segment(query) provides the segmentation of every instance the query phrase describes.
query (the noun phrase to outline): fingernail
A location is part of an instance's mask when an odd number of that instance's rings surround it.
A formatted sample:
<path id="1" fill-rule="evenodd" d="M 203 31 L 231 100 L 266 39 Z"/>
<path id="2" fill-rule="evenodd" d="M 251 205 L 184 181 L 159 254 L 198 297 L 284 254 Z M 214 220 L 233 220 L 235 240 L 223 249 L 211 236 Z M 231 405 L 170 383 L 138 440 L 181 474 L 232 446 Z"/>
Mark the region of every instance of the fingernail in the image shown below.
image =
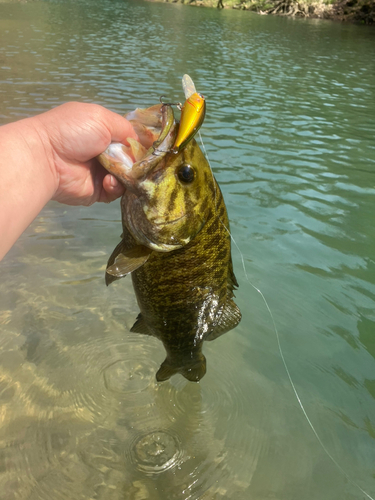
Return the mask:
<path id="1" fill-rule="evenodd" d="M 118 187 L 118 183 L 119 184 L 117 180 L 114 176 L 111 175 L 110 178 L 110 182 L 111 186 L 115 188 Z"/>

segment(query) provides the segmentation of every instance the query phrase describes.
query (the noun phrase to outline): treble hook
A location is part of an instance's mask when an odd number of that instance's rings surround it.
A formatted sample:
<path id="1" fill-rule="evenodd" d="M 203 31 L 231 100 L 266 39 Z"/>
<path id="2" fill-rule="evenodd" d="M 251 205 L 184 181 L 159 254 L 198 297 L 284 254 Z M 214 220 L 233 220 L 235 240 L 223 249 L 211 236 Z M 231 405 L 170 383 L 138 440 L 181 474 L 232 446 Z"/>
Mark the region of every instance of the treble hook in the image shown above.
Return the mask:
<path id="1" fill-rule="evenodd" d="M 151 154 L 155 156 L 160 156 L 164 153 L 166 152 L 164 151 L 162 151 L 157 148 L 155 148 L 152 152 Z"/>
<path id="2" fill-rule="evenodd" d="M 171 103 L 163 102 L 163 100 L 162 99 L 166 96 L 160 96 L 160 100 L 161 104 L 165 105 L 174 106 L 176 106 L 180 111 L 182 108 L 182 104 L 179 102 L 175 103 Z"/>

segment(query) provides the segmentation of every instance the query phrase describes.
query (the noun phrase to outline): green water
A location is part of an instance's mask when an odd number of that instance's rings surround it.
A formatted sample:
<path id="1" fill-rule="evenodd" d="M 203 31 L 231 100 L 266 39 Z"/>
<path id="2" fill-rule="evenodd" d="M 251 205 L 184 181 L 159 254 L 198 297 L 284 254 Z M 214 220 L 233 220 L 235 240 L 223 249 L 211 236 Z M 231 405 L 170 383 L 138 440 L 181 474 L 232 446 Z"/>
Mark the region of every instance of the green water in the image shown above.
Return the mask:
<path id="1" fill-rule="evenodd" d="M 172 100 L 182 100 L 180 78 L 188 72 L 207 99 L 208 111 L 201 131 L 214 171 L 224 193 L 234 238 L 242 254 L 233 247 L 234 268 L 240 285 L 236 298 L 244 317 L 238 328 L 204 347 L 209 370 L 200 384 L 190 384 L 179 376 L 159 385 L 153 378 L 165 354 L 159 341 L 128 332 L 138 312 L 129 278 L 106 288 L 103 277 L 106 261 L 121 233 L 119 203 L 73 208 L 50 202 L 0 264 L 0 499 L 209 500 L 349 500 L 375 498 L 375 224 L 375 30 L 370 27 L 259 16 L 245 12 L 190 8 L 181 5 L 108 0 L 68 2 L 62 1 L 0 4 L 0 123 L 39 113 L 70 99 L 100 103 L 120 113 L 157 103 L 161 94 Z M 261 289 L 274 317 L 277 333 L 263 298 L 254 287 Z M 291 378 L 284 367 L 278 340 Z"/>

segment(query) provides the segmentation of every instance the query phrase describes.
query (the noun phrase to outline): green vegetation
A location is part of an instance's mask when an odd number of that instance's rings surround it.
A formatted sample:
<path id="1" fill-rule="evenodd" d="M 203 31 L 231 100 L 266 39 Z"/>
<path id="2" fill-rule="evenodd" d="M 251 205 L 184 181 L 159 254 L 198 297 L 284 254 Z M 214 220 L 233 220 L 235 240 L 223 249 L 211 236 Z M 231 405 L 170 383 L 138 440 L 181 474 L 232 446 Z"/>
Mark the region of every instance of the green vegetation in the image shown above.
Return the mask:
<path id="1" fill-rule="evenodd" d="M 375 24 L 375 0 L 160 0 L 172 3 L 183 3 L 191 5 L 224 8 L 229 8 L 254 11 L 260 14 L 273 14 L 289 16 L 311 17 L 353 22 L 359 22 L 365 24 Z"/>

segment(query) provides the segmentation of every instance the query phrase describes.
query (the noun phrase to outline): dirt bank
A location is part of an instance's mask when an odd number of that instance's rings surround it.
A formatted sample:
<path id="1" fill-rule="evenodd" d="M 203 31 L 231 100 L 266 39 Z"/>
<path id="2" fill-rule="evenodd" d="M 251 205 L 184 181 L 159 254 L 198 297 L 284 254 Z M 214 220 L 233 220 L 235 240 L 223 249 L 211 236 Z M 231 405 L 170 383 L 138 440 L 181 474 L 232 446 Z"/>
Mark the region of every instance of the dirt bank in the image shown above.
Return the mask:
<path id="1" fill-rule="evenodd" d="M 307 17 L 327 19 L 345 22 L 352 22 L 375 25 L 375 0 L 323 0 L 319 1 L 309 0 L 153 0 L 174 3 L 182 3 L 193 6 L 199 6 L 221 8 L 229 8 L 241 10 L 250 10 L 263 15 L 273 14 L 277 15 Z"/>

